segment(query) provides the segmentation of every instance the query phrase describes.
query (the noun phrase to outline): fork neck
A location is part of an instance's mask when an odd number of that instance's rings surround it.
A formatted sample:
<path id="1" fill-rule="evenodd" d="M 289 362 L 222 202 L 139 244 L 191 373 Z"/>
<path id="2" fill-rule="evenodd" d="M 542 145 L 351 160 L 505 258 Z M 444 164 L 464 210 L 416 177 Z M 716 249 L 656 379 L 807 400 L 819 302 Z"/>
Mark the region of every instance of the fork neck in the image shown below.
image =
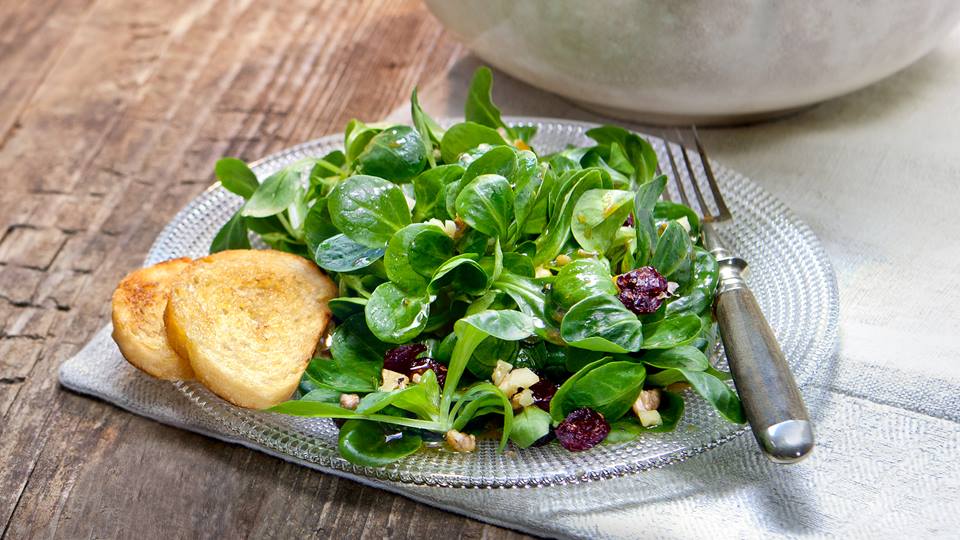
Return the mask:
<path id="1" fill-rule="evenodd" d="M 743 259 L 732 254 L 722 242 L 717 233 L 713 222 L 705 221 L 701 227 L 704 246 L 717 260 L 719 267 L 719 273 L 718 294 L 732 290 L 747 287 L 742 274 L 747 266 L 747 262 Z"/>

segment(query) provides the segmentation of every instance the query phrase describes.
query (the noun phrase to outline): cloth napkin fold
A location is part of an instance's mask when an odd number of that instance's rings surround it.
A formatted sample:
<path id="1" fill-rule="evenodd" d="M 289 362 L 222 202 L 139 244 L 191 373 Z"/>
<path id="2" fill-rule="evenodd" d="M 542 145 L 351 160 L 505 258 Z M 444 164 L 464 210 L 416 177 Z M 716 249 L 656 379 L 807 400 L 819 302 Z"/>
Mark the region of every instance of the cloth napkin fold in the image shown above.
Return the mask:
<path id="1" fill-rule="evenodd" d="M 903 141 L 960 140 L 956 94 L 960 81 L 960 33 L 955 33 L 945 48 L 905 76 L 785 122 L 745 130 L 702 133 L 720 161 L 753 177 L 796 210 L 820 235 L 837 268 L 842 300 L 841 317 L 842 348 L 837 361 L 802 389 L 815 422 L 818 445 L 813 455 L 801 464 L 780 467 L 765 460 L 749 435 L 664 469 L 590 483 L 527 489 L 456 489 L 401 485 L 320 469 L 473 518 L 533 534 L 565 538 L 842 537 L 955 537 L 960 527 L 960 367 L 930 359 L 960 357 L 955 321 L 960 318 L 960 294 L 955 286 L 959 250 L 949 250 L 948 221 L 938 219 L 936 209 L 954 204 L 960 195 L 955 183 L 912 182 L 912 196 L 925 204 L 905 205 L 899 187 L 905 177 L 942 179 L 960 170 L 956 144 L 933 146 L 920 155 L 935 159 L 904 161 Z M 106 327 L 60 369 L 60 380 L 66 388 L 102 399 L 140 415 L 317 468 L 232 436 L 169 384 L 141 374 L 122 359 Z M 599 120 L 559 99 L 498 74 L 494 94 L 505 113 Z M 455 64 L 447 76 L 419 94 L 426 110 L 437 116 L 459 115 L 474 61 Z M 925 279 L 914 285 L 930 293 L 913 295 L 902 281 L 897 315 L 878 315 L 878 296 L 889 295 L 889 277 L 908 271 L 925 259 Z M 904 96 L 924 98 L 903 107 Z M 406 119 L 406 106 L 391 116 Z M 937 252 L 916 251 L 935 244 Z"/>

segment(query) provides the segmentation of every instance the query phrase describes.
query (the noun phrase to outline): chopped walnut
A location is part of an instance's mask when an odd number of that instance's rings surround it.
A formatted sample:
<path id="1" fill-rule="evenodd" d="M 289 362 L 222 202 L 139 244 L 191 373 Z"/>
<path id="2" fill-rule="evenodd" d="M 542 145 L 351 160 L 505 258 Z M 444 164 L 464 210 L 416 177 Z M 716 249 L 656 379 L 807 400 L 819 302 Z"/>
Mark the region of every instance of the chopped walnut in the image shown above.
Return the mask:
<path id="1" fill-rule="evenodd" d="M 454 430 L 449 430 L 445 436 L 446 441 L 453 450 L 459 452 L 472 452 L 476 447 L 476 440 L 475 436 L 471 434 L 467 434 Z"/>
<path id="2" fill-rule="evenodd" d="M 510 364 L 501 360 L 498 360 L 494 369 L 491 376 L 491 380 L 495 385 L 499 385 L 514 367 Z"/>
<path id="3" fill-rule="evenodd" d="M 661 416 L 657 410 L 660 404 L 660 389 L 642 390 L 632 407 L 634 412 L 637 416 L 642 426 L 647 427 L 653 427 L 662 424 L 662 420 Z"/>
<path id="4" fill-rule="evenodd" d="M 386 369 L 382 369 L 382 378 L 383 382 L 379 389 L 380 391 L 385 392 L 406 388 L 409 381 L 408 377 L 406 375 Z"/>
<path id="5" fill-rule="evenodd" d="M 528 388 L 535 384 L 539 381 L 539 377 L 533 371 L 528 368 L 519 368 L 511 371 L 497 386 L 508 398 L 513 396 L 522 388 Z"/>
<path id="6" fill-rule="evenodd" d="M 536 402 L 531 389 L 527 388 L 513 395 L 510 400 L 514 410 L 518 410 L 532 405 Z"/>
<path id="7" fill-rule="evenodd" d="M 644 410 L 655 410 L 659 408 L 661 399 L 661 393 L 659 389 L 653 388 L 655 389 L 645 390 L 641 391 L 638 397 L 638 401 Z"/>
<path id="8" fill-rule="evenodd" d="M 360 400 L 359 396 L 356 394 L 341 394 L 339 399 L 340 405 L 343 408 L 351 410 L 354 410 L 358 407 Z"/>

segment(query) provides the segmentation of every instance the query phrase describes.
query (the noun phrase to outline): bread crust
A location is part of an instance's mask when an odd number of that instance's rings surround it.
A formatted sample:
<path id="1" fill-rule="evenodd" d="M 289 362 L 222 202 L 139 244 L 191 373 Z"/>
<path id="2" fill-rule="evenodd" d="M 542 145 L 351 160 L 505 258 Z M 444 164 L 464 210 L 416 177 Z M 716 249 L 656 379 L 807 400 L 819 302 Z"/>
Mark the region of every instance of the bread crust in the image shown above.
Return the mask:
<path id="1" fill-rule="evenodd" d="M 331 317 L 327 302 L 338 293 L 337 286 L 312 262 L 296 255 L 272 250 L 228 250 L 195 260 L 173 285 L 164 315 L 167 337 L 173 348 L 187 358 L 198 380 L 217 395 L 238 406 L 261 409 L 283 402 L 292 395 Z"/>
<path id="2" fill-rule="evenodd" d="M 155 377 L 166 380 L 188 380 L 194 377 L 193 371 L 188 361 L 176 353 L 167 339 L 163 318 L 171 285 L 191 263 L 190 258 L 180 258 L 162 262 L 153 266 L 136 270 L 130 273 L 120 281 L 112 297 L 112 307 L 113 337 L 125 359 L 134 366 Z"/>

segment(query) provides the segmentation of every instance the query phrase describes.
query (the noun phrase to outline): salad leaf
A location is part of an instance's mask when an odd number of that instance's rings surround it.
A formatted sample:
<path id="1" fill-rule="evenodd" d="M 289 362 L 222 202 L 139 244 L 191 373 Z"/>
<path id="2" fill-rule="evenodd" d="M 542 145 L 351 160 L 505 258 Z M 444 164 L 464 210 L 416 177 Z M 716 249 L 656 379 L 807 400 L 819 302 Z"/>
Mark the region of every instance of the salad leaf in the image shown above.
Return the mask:
<path id="1" fill-rule="evenodd" d="M 375 336 L 384 342 L 400 344 L 409 341 L 419 335 L 426 326 L 429 315 L 429 298 L 422 296 L 408 296 L 405 292 L 392 282 L 386 282 L 376 288 L 365 307 L 365 315 L 368 327 Z"/>
<path id="2" fill-rule="evenodd" d="M 584 192 L 575 204 L 571 226 L 572 234 L 583 249 L 601 254 L 606 253 L 612 245 L 617 232 L 626 220 L 633 208 L 634 194 L 629 191 L 616 190 L 593 189 Z"/>
<path id="3" fill-rule="evenodd" d="M 408 432 L 391 428 L 379 423 L 363 420 L 348 420 L 340 430 L 338 446 L 341 456 L 356 465 L 372 467 L 382 467 L 418 451 L 422 444 L 421 436 Z"/>
<path id="4" fill-rule="evenodd" d="M 614 353 L 638 352 L 645 344 L 644 329 L 640 320 L 617 299 L 609 296 L 592 296 L 575 303 L 563 317 L 560 328 L 561 336 L 570 346 L 595 351 Z"/>
<path id="5" fill-rule="evenodd" d="M 506 125 L 501 118 L 501 112 L 492 102 L 492 73 L 489 68 L 482 66 L 475 71 L 469 88 L 464 111 L 466 120 L 470 121 L 496 129 L 500 128 L 507 129 Z"/>
<path id="6" fill-rule="evenodd" d="M 475 255 L 468 253 L 452 257 L 437 268 L 429 284 L 429 290 L 434 293 L 445 287 L 452 287 L 470 294 L 478 294 L 485 291 L 488 286 L 489 277 L 480 265 L 475 259 Z"/>
<path id="7" fill-rule="evenodd" d="M 445 206 L 446 202 L 445 187 L 450 184 L 460 179 L 464 172 L 464 168 L 456 164 L 436 166 L 425 171 L 413 179 L 413 183 L 416 202 L 413 211 L 413 220 L 417 222 L 424 221 L 431 218 L 447 219 L 451 217 L 446 211 Z"/>
<path id="8" fill-rule="evenodd" d="M 385 253 L 384 262 L 387 275 L 391 281 L 407 291 L 416 291 L 423 290 L 438 267 L 450 258 L 453 252 L 453 241 L 437 225 L 422 223 L 413 223 L 399 230 L 390 240 Z"/>
<path id="9" fill-rule="evenodd" d="M 363 151 L 356 157 L 357 171 L 362 174 L 391 179 L 395 182 L 401 182 L 408 181 L 421 172 L 427 164 L 427 153 L 424 141 L 417 131 L 407 126 L 397 125 L 386 129 L 378 133 L 370 139 Z"/>
<path id="10" fill-rule="evenodd" d="M 385 253 L 385 248 L 372 248 L 355 242 L 343 234 L 337 234 L 319 243 L 315 250 L 316 254 L 315 261 L 317 265 L 326 270 L 334 272 L 349 272 L 364 268 L 378 261 Z"/>
<path id="11" fill-rule="evenodd" d="M 503 145 L 507 144 L 495 129 L 472 122 L 467 121 L 452 126 L 445 132 L 441 141 L 441 155 L 444 163 L 456 163 L 460 155 L 483 144 L 498 145 Z"/>
<path id="12" fill-rule="evenodd" d="M 569 189 L 556 195 L 559 202 L 557 205 L 558 211 L 551 217 L 546 229 L 536 240 L 537 251 L 533 257 L 534 263 L 538 265 L 549 261 L 557 256 L 570 235 L 570 226 L 575 206 L 581 195 L 588 190 L 602 187 L 602 179 L 598 169 L 576 172 L 568 183 Z"/>
<path id="13" fill-rule="evenodd" d="M 697 315 L 690 313 L 682 313 L 667 317 L 659 321 L 646 324 L 643 329 L 643 349 L 667 349 L 680 346 L 691 342 L 699 335 L 702 328 L 702 321 Z"/>
<path id="14" fill-rule="evenodd" d="M 225 189 L 246 199 L 250 198 L 259 186 L 259 182 L 256 176 L 250 168 L 242 161 L 238 159 L 230 157 L 226 157 L 218 160 L 215 166 L 215 175 Z"/>
<path id="15" fill-rule="evenodd" d="M 609 421 L 613 421 L 624 415 L 631 407 L 642 389 L 646 374 L 643 364 L 626 361 L 613 361 L 592 367 L 567 387 L 563 395 L 557 394 L 551 402 L 551 411 L 554 400 L 561 399 L 557 402 L 558 412 L 564 415 L 577 408 L 587 407 L 599 412 Z"/>
<path id="16" fill-rule="evenodd" d="M 430 168 L 436 167 L 436 159 L 434 155 L 434 151 L 435 145 L 439 145 L 443 135 L 443 129 L 428 115 L 423 111 L 419 103 L 416 87 L 411 93 L 411 118 L 413 123 L 419 134 L 424 146 L 425 155 Z"/>
<path id="17" fill-rule="evenodd" d="M 508 181 L 503 176 L 492 174 L 486 174 L 477 177 L 462 189 L 456 200 L 456 206 L 457 214 L 468 224 L 475 229 L 488 236 L 497 238 L 506 239 L 510 223 L 513 219 L 515 195 Z"/>
<path id="18" fill-rule="evenodd" d="M 688 233 L 679 223 L 672 221 L 667 226 L 657 242 L 656 247 L 651 263 L 665 278 L 670 278 L 685 265 L 690 265 L 693 253 L 693 246 Z"/>
<path id="19" fill-rule="evenodd" d="M 266 179 L 248 199 L 241 212 L 243 216 L 256 217 L 266 217 L 278 214 L 286 209 L 296 201 L 300 184 L 300 168 L 290 166 L 280 170 Z"/>
<path id="20" fill-rule="evenodd" d="M 232 249 L 250 249 L 249 234 L 244 218 L 239 211 L 230 218 L 218 232 L 211 243 L 210 249 L 210 253 L 215 253 L 221 251 Z"/>
<path id="21" fill-rule="evenodd" d="M 514 416 L 512 428 L 510 432 L 510 439 L 521 448 L 525 448 L 529 447 L 545 436 L 549 434 L 551 429 L 551 418 L 549 413 L 535 406 L 530 406 L 524 408 L 520 413 Z"/>
<path id="22" fill-rule="evenodd" d="M 562 267 L 554 280 L 550 289 L 550 301 L 552 317 L 559 322 L 564 315 L 574 304 L 588 297 L 615 296 L 618 292 L 612 277 L 606 264 L 599 260 L 590 258 L 576 260 Z"/>
<path id="23" fill-rule="evenodd" d="M 334 225 L 353 241 L 370 248 L 384 248 L 393 234 L 411 222 L 410 211 L 402 191 L 394 184 L 384 179 L 371 176 L 358 175 L 348 178 L 336 186 L 329 196 L 328 209 Z"/>
<path id="24" fill-rule="evenodd" d="M 379 412 L 389 406 L 395 407 L 413 413 L 419 418 L 436 421 L 439 419 L 439 388 L 435 374 L 432 370 L 428 370 L 422 375 L 419 383 L 410 385 L 405 388 L 388 392 L 376 392 L 370 393 L 363 397 L 355 410 L 359 414 L 371 414 Z"/>

